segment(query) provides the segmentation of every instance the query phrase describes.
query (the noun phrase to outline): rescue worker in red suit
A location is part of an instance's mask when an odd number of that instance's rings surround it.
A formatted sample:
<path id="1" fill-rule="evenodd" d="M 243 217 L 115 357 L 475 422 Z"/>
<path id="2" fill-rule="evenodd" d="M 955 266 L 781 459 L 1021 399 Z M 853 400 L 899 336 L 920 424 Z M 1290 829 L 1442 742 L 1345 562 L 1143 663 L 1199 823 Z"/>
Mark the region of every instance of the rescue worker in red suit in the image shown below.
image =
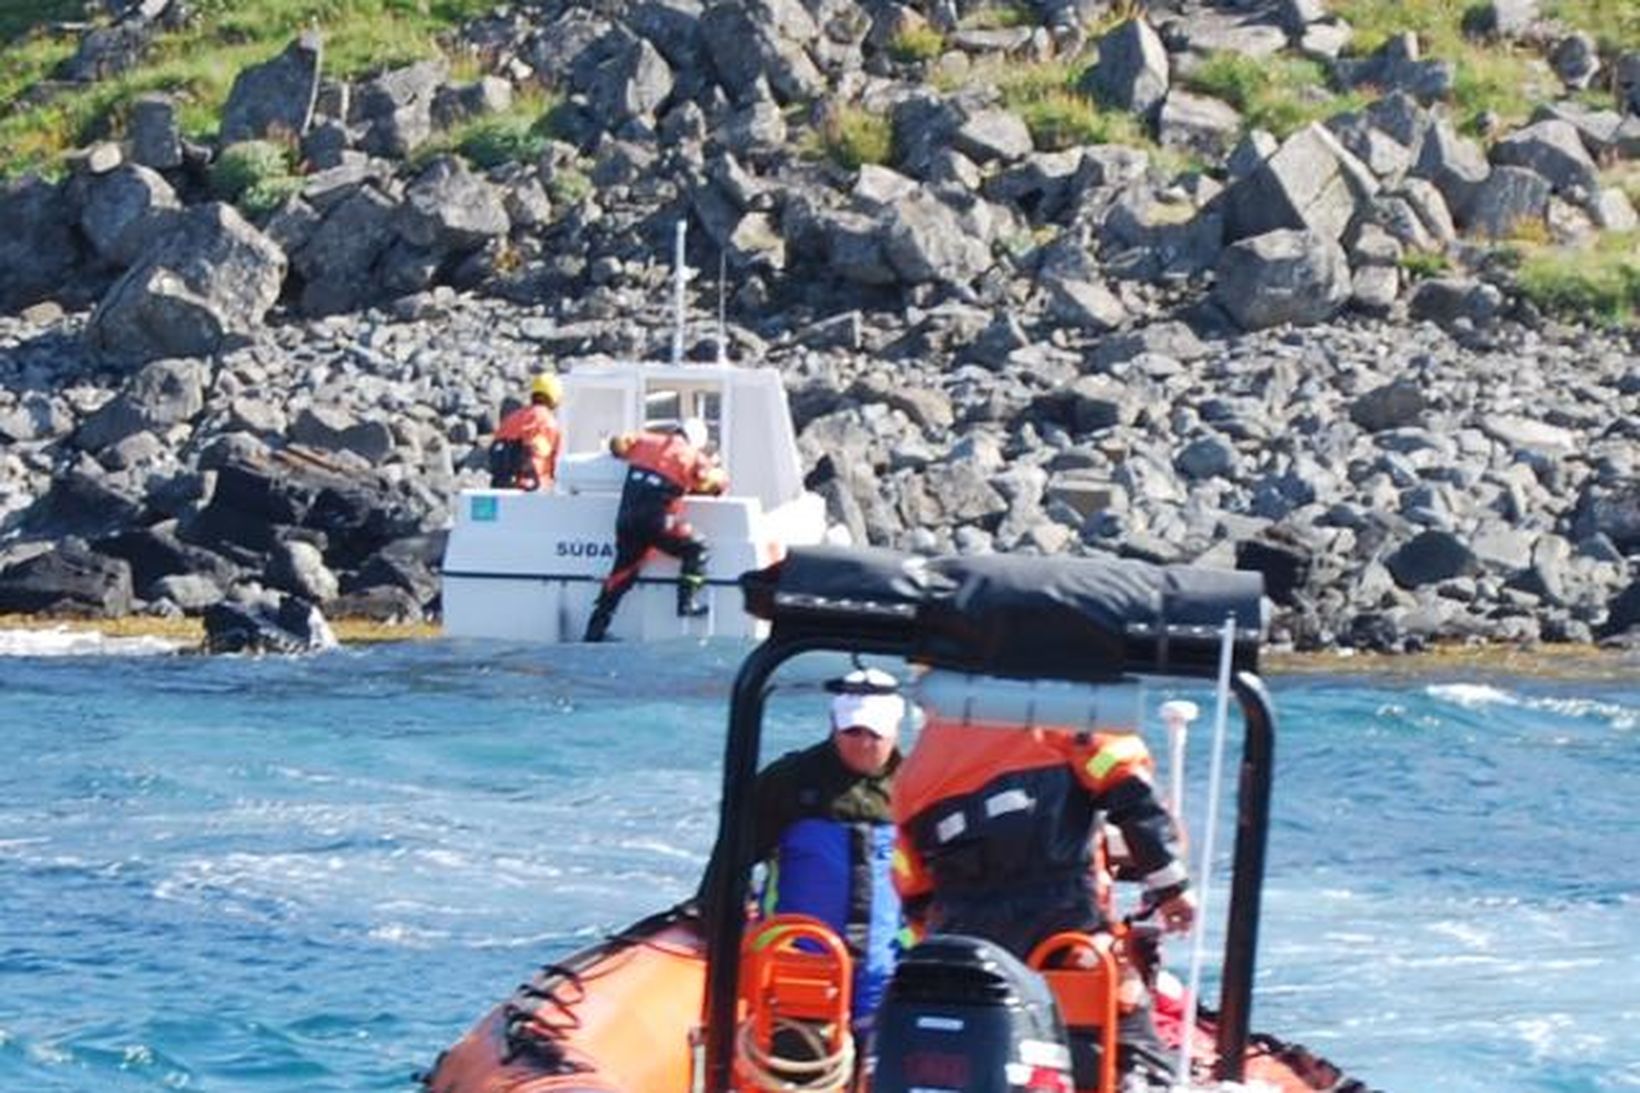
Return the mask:
<path id="1" fill-rule="evenodd" d="M 1188 932 L 1195 917 L 1195 903 L 1181 855 L 1178 829 L 1152 786 L 1154 764 L 1141 738 L 1126 731 L 1095 732 L 956 724 L 931 719 L 897 773 L 891 795 L 898 832 L 893 878 L 914 931 L 965 934 L 992 940 L 1025 960 L 1037 944 L 1062 930 L 1096 932 L 1110 928 L 1096 898 L 1092 838 L 1102 818 L 1121 832 L 1132 864 L 1166 930 Z M 1141 995 L 1123 1018 L 1119 1031 L 1122 1069 L 1166 1077 L 1172 1068 Z"/>
<path id="2" fill-rule="evenodd" d="M 491 450 L 492 488 L 551 489 L 556 477 L 556 468 L 562 444 L 562 435 L 554 412 L 562 399 L 562 383 L 555 375 L 542 373 L 532 379 L 530 403 L 507 415 L 496 430 Z"/>
<path id="3" fill-rule="evenodd" d="M 615 559 L 590 616 L 583 640 L 590 642 L 603 641 L 618 604 L 637 579 L 643 560 L 651 550 L 660 550 L 681 560 L 676 613 L 682 618 L 703 615 L 707 609 L 698 596 L 705 583 L 707 544 L 681 517 L 682 498 L 689 493 L 720 495 L 728 486 L 727 474 L 705 449 L 707 434 L 704 422 L 691 417 L 673 432 L 641 431 L 611 438 L 610 451 L 630 463 L 617 514 Z"/>

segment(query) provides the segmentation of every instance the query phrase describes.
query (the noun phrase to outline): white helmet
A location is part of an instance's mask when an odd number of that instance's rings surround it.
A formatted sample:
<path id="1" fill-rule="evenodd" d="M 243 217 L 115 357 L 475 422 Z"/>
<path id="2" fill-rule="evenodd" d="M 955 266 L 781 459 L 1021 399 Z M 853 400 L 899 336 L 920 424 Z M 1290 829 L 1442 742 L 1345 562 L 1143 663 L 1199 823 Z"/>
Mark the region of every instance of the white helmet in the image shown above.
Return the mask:
<path id="1" fill-rule="evenodd" d="M 690 445 L 696 448 L 702 448 L 706 445 L 708 438 L 708 430 L 704 421 L 697 417 L 691 417 L 682 421 L 680 428 L 683 435 Z"/>

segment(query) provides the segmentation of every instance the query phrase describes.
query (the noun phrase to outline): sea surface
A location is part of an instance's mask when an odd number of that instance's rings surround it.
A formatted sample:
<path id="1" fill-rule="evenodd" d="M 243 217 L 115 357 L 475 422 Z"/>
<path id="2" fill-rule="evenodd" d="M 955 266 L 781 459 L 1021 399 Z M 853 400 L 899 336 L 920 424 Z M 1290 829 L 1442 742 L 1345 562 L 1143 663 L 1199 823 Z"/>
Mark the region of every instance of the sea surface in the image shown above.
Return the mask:
<path id="1" fill-rule="evenodd" d="M 692 892 L 714 833 L 728 686 L 744 645 L 542 648 L 432 642 L 351 649 L 295 660 L 150 655 L 156 647 L 13 637 L 0 658 L 0 1093 L 180 1089 L 243 1093 L 415 1089 L 413 1076 L 533 969 Z M 1282 720 L 1253 1026 L 1316 1049 L 1374 1087 L 1397 1093 L 1640 1090 L 1640 677 L 1603 681 L 1511 678 L 1302 673 L 1269 680 Z M 838 663 L 810 657 L 783 675 L 765 755 L 806 743 L 824 732 L 822 680 Z M 1202 703 L 1187 765 L 1193 842 L 1203 843 L 1212 736 L 1210 695 L 1156 686 L 1147 703 L 1183 696 Z M 1167 751 L 1158 721 L 1146 719 L 1156 752 Z"/>

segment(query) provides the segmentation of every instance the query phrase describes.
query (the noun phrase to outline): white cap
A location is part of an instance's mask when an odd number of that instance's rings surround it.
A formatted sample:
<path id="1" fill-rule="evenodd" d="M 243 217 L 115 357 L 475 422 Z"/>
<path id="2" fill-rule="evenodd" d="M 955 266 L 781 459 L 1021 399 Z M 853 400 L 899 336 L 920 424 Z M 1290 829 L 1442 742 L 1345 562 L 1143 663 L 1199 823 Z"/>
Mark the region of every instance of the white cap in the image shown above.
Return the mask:
<path id="1" fill-rule="evenodd" d="M 832 698 L 831 717 L 834 730 L 861 727 L 884 739 L 891 739 L 897 736 L 906 708 L 905 700 L 899 693 L 852 693 L 845 691 Z M 879 688 L 891 688 L 898 685 L 891 675 L 878 669 L 858 669 L 847 674 L 842 681 L 845 687 L 850 685 Z"/>
<path id="2" fill-rule="evenodd" d="M 691 417 L 682 421 L 681 426 L 682 434 L 691 446 L 698 448 L 704 447 L 708 439 L 708 430 L 704 421 L 697 417 Z"/>

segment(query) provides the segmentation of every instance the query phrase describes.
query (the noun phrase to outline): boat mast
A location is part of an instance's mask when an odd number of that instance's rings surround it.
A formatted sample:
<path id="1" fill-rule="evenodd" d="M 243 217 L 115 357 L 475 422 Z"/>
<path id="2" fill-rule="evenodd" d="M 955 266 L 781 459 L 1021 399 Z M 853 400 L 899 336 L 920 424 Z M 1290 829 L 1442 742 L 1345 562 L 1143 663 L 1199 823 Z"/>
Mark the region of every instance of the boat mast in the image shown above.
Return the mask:
<path id="1" fill-rule="evenodd" d="M 687 277 L 685 246 L 687 222 L 684 217 L 677 221 L 675 231 L 673 300 L 674 308 L 674 324 L 671 355 L 671 364 L 676 365 L 682 364 L 684 347 L 685 309 L 685 285 Z"/>

